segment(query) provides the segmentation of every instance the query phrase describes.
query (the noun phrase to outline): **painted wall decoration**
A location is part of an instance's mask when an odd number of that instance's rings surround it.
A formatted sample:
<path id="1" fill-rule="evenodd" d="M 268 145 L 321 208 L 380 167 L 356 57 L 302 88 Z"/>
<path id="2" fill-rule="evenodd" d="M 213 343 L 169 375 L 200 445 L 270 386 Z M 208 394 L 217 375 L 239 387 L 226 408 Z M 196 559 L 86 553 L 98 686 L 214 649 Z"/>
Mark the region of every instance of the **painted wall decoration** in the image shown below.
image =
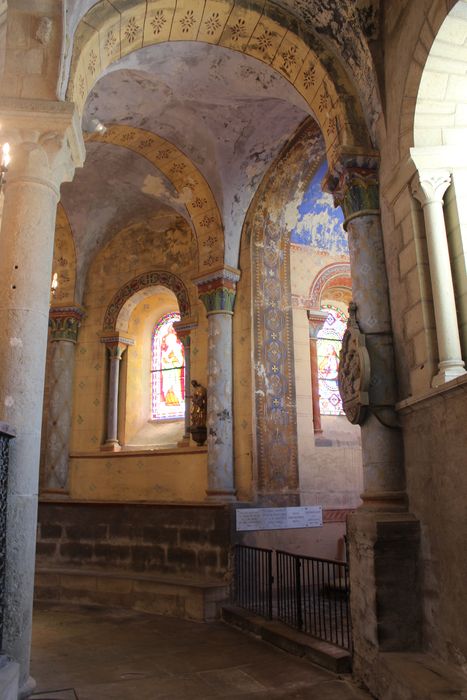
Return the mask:
<path id="1" fill-rule="evenodd" d="M 327 164 L 325 160 L 317 170 L 298 208 L 299 215 L 298 222 L 291 232 L 291 244 L 304 245 L 333 254 L 349 255 L 347 235 L 343 228 L 344 217 L 341 209 L 334 207 L 332 195 L 322 192 L 321 182 L 327 171 Z"/>
<path id="2" fill-rule="evenodd" d="M 174 322 L 180 321 L 180 314 L 175 312 L 166 314 L 155 324 L 152 336 L 151 391 L 152 420 L 184 418 L 185 412 L 184 357 L 184 348 L 173 327 Z"/>

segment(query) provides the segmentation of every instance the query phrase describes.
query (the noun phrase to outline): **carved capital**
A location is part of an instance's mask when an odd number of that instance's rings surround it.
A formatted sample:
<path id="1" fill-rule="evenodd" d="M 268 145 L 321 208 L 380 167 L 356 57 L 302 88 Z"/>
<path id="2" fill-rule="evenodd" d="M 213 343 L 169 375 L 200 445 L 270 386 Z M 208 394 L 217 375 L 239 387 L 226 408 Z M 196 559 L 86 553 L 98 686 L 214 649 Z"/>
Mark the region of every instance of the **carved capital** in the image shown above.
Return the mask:
<path id="1" fill-rule="evenodd" d="M 378 161 L 375 156 L 361 156 L 343 157 L 334 165 L 333 170 L 328 172 L 322 182 L 322 189 L 333 196 L 335 207 L 340 206 L 345 216 L 344 227 L 346 229 L 349 222 L 356 217 L 367 215 L 376 215 L 380 214 Z"/>
<path id="2" fill-rule="evenodd" d="M 195 284 L 197 285 L 199 297 L 202 301 L 208 314 L 221 313 L 233 314 L 236 292 L 236 287 L 237 283 L 240 278 L 240 271 L 226 266 L 215 271 L 194 279 Z"/>
<path id="3" fill-rule="evenodd" d="M 54 342 L 60 341 L 77 342 L 79 328 L 84 314 L 84 308 L 77 306 L 68 306 L 66 307 L 51 307 L 49 314 L 49 326 L 51 330 L 50 340 Z"/>
<path id="4" fill-rule="evenodd" d="M 10 98 L 1 98 L 0 104 L 1 139 L 10 142 L 12 158 L 6 179 L 6 187 L 18 181 L 22 182 L 27 181 L 44 184 L 52 188 L 58 194 L 61 183 L 72 180 L 75 168 L 84 165 L 85 150 L 78 113 L 72 103 L 53 101 Z"/>
<path id="5" fill-rule="evenodd" d="M 367 408 L 369 404 L 370 360 L 366 345 L 364 334 L 360 330 L 356 318 L 356 305 L 352 302 L 349 306 L 349 317 L 346 331 L 343 338 L 339 361 L 338 378 L 339 392 L 341 396 L 346 417 L 352 424 L 362 424 L 366 418 Z"/>
<path id="6" fill-rule="evenodd" d="M 134 339 L 118 334 L 111 336 L 105 336 L 101 337 L 100 342 L 104 344 L 109 352 L 110 359 L 116 359 L 121 360 L 124 352 L 128 346 L 131 346 L 135 344 Z"/>
<path id="7" fill-rule="evenodd" d="M 448 170 L 420 170 L 416 176 L 412 179 L 411 186 L 411 190 L 413 195 L 420 203 L 424 208 L 427 204 L 436 203 L 443 205 L 443 198 L 445 193 L 451 182 L 451 177 Z"/>

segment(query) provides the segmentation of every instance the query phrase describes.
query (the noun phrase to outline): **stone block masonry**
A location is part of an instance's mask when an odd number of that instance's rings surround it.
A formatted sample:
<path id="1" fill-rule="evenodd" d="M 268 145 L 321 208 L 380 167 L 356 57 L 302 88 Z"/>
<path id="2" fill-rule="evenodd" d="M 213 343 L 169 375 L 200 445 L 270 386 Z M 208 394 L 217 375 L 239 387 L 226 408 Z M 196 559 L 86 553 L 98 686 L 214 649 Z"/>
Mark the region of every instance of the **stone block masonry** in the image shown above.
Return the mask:
<path id="1" fill-rule="evenodd" d="M 37 554 L 36 599 L 71 603 L 104 605 L 139 609 L 199 619 L 209 619 L 215 615 L 215 604 L 226 596 L 229 573 L 231 520 L 230 509 L 228 505 L 176 505 L 129 503 L 89 503 L 66 501 L 42 501 L 39 506 Z"/>

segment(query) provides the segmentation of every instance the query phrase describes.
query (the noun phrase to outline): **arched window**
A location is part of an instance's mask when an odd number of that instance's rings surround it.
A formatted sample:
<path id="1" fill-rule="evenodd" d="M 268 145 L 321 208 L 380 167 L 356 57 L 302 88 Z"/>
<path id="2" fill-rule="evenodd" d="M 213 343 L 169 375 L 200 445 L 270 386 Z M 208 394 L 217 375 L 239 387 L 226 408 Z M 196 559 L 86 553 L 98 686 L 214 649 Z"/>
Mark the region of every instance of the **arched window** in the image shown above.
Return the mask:
<path id="1" fill-rule="evenodd" d="M 185 370 L 184 349 L 173 327 L 173 323 L 180 320 L 180 313 L 173 312 L 163 315 L 155 325 L 152 334 L 151 390 L 152 419 L 158 420 L 183 418 L 185 414 Z"/>
<path id="2" fill-rule="evenodd" d="M 318 369 L 319 397 L 321 415 L 343 415 L 344 413 L 338 387 L 338 373 L 339 355 L 342 344 L 342 339 L 346 329 L 347 319 L 345 314 L 339 309 L 330 305 L 324 305 L 323 310 L 327 311 L 328 315 L 322 329 L 318 332 L 317 341 Z"/>

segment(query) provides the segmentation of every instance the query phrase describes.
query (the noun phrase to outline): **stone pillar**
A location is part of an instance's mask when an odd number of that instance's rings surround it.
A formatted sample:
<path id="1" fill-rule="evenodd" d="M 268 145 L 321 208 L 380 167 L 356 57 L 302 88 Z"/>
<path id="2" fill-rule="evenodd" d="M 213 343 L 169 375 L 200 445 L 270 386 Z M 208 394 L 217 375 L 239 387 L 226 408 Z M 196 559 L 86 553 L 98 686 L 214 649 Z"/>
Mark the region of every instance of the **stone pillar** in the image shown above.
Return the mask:
<path id="1" fill-rule="evenodd" d="M 436 327 L 439 359 L 439 370 L 432 381 L 432 386 L 437 387 L 465 373 L 464 363 L 462 359 L 454 290 L 443 208 L 443 196 L 450 184 L 451 180 L 449 172 L 441 170 L 421 170 L 412 182 L 412 193 L 422 206 L 424 216 Z"/>
<path id="2" fill-rule="evenodd" d="M 83 163 L 85 151 L 78 117 L 70 103 L 2 98 L 0 102 L 0 122 L 2 126 L 2 136 L 10 142 L 12 159 L 6 179 L 0 239 L 0 326 L 4 340 L 0 345 L 0 394 L 4 419 L 17 429 L 17 438 L 11 445 L 8 493 L 8 530 L 5 600 L 4 650 L 20 663 L 20 697 L 26 696 L 35 685 L 29 677 L 29 668 L 35 553 L 41 422 L 50 296 L 50 285 L 56 212 L 61 182 L 72 179 L 75 166 Z"/>
<path id="3" fill-rule="evenodd" d="M 197 323 L 180 321 L 173 324 L 179 339 L 183 343 L 185 368 L 184 373 L 185 403 L 184 434 L 182 440 L 178 443 L 180 447 L 188 446 L 190 442 L 190 415 L 191 371 L 191 359 L 190 355 L 191 345 L 191 330 L 196 327 Z"/>
<path id="4" fill-rule="evenodd" d="M 317 344 L 318 334 L 322 327 L 327 317 L 327 312 L 318 310 L 308 310 L 310 349 L 311 386 L 312 394 L 313 425 L 315 434 L 321 434 L 322 432 L 319 395 L 318 364 L 317 349 Z"/>
<path id="5" fill-rule="evenodd" d="M 331 174 L 325 178 L 324 187 L 334 195 L 335 204 L 342 207 L 345 217 L 344 226 L 348 233 L 354 303 L 349 306 L 350 315 L 339 370 L 340 388 L 347 417 L 353 422 L 361 424 L 364 489 L 362 506 L 348 518 L 347 527 L 349 546 L 354 654 L 353 674 L 375 693 L 379 652 L 417 650 L 421 637 L 421 612 L 417 573 L 419 569 L 419 523 L 407 510 L 402 435 L 394 408 L 397 399 L 395 365 L 387 280 L 379 206 L 379 189 L 376 157 L 344 156 Z"/>
<path id="6" fill-rule="evenodd" d="M 362 498 L 365 510 L 403 511 L 407 509 L 403 460 L 402 437 L 394 407 L 397 399 L 397 387 L 387 279 L 379 205 L 379 194 L 377 162 L 374 158 L 357 157 L 346 163 L 341 163 L 336 173 L 327 176 L 324 185 L 333 195 L 336 206 L 341 206 L 345 216 L 344 227 L 348 234 L 352 280 L 353 298 L 358 326 L 365 339 L 371 368 L 371 381 L 368 389 L 369 407 L 365 414 L 365 420 L 354 421 L 361 423 L 364 488 Z"/>
<path id="7" fill-rule="evenodd" d="M 80 322 L 84 314 L 83 308 L 76 306 L 52 307 L 49 316 L 50 333 L 49 337 L 50 347 L 50 359 L 48 368 L 49 396 L 47 409 L 46 444 L 44 465 L 43 492 L 62 493 L 68 493 L 68 472 L 69 446 L 72 412 L 72 398 L 75 350 Z"/>
<path id="8" fill-rule="evenodd" d="M 207 499 L 218 501 L 236 501 L 236 492 L 234 482 L 232 374 L 232 321 L 236 290 L 236 284 L 240 277 L 240 271 L 226 267 L 217 271 L 196 279 L 199 295 L 207 311 L 208 323 L 208 382 L 207 393 L 208 467 L 208 480 Z"/>
<path id="9" fill-rule="evenodd" d="M 134 340 L 118 334 L 110 337 L 102 337 L 100 342 L 104 343 L 109 353 L 108 394 L 107 409 L 106 432 L 106 442 L 101 446 L 101 450 L 112 451 L 120 451 L 121 447 L 118 438 L 118 420 L 119 416 L 118 409 L 119 385 L 120 363 L 124 352 L 129 345 L 134 345 Z"/>

